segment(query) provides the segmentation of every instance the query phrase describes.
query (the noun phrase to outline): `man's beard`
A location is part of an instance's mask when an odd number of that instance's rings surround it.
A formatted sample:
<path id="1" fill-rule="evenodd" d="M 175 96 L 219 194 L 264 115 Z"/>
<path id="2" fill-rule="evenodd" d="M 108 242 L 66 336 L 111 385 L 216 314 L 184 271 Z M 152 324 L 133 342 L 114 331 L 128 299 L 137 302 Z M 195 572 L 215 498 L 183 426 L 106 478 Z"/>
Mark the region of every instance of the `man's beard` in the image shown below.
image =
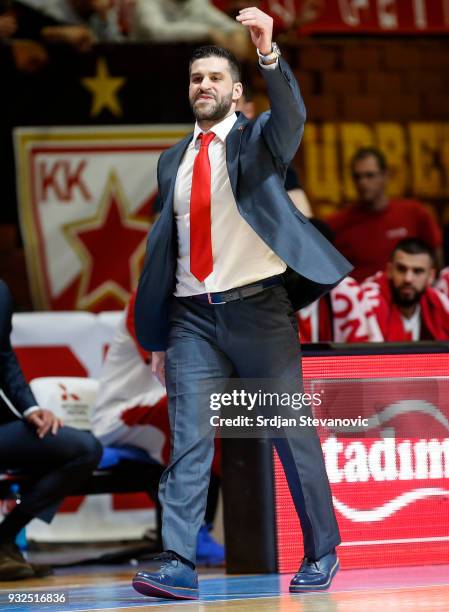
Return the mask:
<path id="1" fill-rule="evenodd" d="M 413 295 L 407 296 L 401 295 L 400 291 L 402 287 L 396 287 L 390 282 L 391 291 L 394 303 L 399 306 L 406 307 L 413 306 L 419 303 L 421 298 L 425 291 L 425 288 L 421 291 L 413 290 L 414 291 Z"/>
<path id="2" fill-rule="evenodd" d="M 227 116 L 232 105 L 232 91 L 230 94 L 222 98 L 220 102 L 219 102 L 214 99 L 215 103 L 211 106 L 207 108 L 202 109 L 195 107 L 196 98 L 191 104 L 191 107 L 194 115 L 197 121 L 207 120 L 210 121 L 219 121 L 223 119 Z M 198 94 L 197 99 L 200 95 L 202 94 Z"/>

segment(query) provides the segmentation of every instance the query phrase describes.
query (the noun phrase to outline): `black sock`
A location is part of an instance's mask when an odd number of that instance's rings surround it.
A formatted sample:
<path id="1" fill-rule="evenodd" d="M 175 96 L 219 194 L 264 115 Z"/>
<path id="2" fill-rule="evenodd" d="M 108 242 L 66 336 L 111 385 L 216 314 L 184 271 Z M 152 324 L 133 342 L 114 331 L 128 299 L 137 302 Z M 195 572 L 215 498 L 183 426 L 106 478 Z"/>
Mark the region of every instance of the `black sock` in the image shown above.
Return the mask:
<path id="1" fill-rule="evenodd" d="M 167 550 L 166 552 L 173 554 L 177 559 L 188 566 L 193 570 L 195 570 L 195 564 L 180 555 L 174 551 L 172 550 Z"/>
<path id="2" fill-rule="evenodd" d="M 30 521 L 32 517 L 23 513 L 19 509 L 14 509 L 9 515 L 8 513 L 0 525 L 0 544 L 10 542 L 14 540 L 18 534 Z"/>

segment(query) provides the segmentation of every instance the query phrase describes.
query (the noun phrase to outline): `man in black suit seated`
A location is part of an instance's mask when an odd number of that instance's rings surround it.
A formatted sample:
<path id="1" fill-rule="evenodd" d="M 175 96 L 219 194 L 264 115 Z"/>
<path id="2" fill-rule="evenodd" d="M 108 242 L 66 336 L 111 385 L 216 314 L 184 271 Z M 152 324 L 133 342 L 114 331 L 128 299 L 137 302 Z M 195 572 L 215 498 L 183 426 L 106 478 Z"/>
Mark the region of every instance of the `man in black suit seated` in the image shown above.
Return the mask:
<path id="1" fill-rule="evenodd" d="M 20 530 L 35 516 L 49 523 L 62 500 L 89 478 L 101 459 L 102 451 L 101 443 L 90 433 L 67 427 L 49 410 L 39 407 L 25 379 L 10 342 L 12 314 L 12 300 L 8 287 L 0 279 L 0 469 L 22 469 L 31 476 L 29 484 L 24 486 L 21 502 L 0 522 L 0 580 L 14 580 L 39 576 L 39 569 L 27 562 L 15 544 L 15 539 Z"/>

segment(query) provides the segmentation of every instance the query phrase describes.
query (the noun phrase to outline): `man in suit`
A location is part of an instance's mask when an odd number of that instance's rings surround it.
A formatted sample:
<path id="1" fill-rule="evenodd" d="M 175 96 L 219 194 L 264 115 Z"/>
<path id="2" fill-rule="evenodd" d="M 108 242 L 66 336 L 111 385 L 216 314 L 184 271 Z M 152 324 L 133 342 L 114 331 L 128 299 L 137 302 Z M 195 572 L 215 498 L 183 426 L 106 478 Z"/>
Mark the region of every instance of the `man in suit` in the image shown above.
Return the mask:
<path id="1" fill-rule="evenodd" d="M 15 539 L 19 532 L 34 516 L 50 522 L 63 498 L 68 495 L 89 478 L 102 457 L 102 446 L 91 433 L 63 426 L 62 422 L 50 411 L 39 407 L 24 377 L 10 342 L 12 314 L 12 300 L 8 287 L 0 279 L 0 469 L 23 469 L 30 478 L 30 482 L 24 481 L 21 503 L 8 514 L 0 524 L 0 580 L 15 580 L 39 576 L 39 568 L 27 562 L 15 544 Z"/>
<path id="2" fill-rule="evenodd" d="M 198 587 L 195 559 L 196 536 L 203 519 L 213 448 L 214 429 L 200 429 L 208 409 L 200 400 L 202 384 L 237 377 L 252 379 L 277 379 L 281 386 L 301 391 L 300 352 L 294 311 L 331 289 L 350 271 L 351 266 L 293 205 L 284 189 L 284 174 L 299 145 L 305 119 L 305 110 L 296 80 L 272 39 L 272 19 L 257 8 L 242 9 L 236 19 L 248 28 L 259 57 L 260 70 L 266 82 L 272 110 L 251 121 L 234 111 L 243 90 L 238 65 L 231 53 L 217 47 L 201 47 L 191 58 L 189 96 L 196 122 L 194 133 L 161 155 L 158 167 L 158 181 L 162 212 L 151 232 L 144 269 L 140 280 L 135 308 L 137 336 L 142 347 L 153 351 L 153 366 L 161 379 L 165 372 L 172 437 L 171 460 L 161 479 L 160 494 L 163 510 L 164 562 L 157 572 L 138 572 L 132 585 L 145 595 L 183 599 L 198 599 Z M 317 431 L 310 429 L 294 434 L 291 430 L 273 440 L 281 460 L 303 530 L 305 557 L 290 585 L 291 593 L 327 588 L 339 566 L 335 550 L 340 539 Z"/>

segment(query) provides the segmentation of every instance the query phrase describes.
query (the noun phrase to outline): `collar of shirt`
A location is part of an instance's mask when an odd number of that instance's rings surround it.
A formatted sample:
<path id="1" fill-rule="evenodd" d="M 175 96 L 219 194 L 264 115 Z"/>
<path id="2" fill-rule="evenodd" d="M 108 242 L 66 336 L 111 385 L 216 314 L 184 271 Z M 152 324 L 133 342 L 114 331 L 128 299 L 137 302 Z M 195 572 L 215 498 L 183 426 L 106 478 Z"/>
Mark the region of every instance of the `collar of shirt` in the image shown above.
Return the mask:
<path id="1" fill-rule="evenodd" d="M 233 113 L 212 127 L 210 131 L 214 132 L 219 139 L 224 143 L 228 134 L 231 130 L 238 118 L 236 113 Z M 193 138 L 190 146 L 192 147 L 196 146 L 198 136 L 202 131 L 196 122 L 194 130 Z"/>
<path id="2" fill-rule="evenodd" d="M 415 322 L 420 320 L 421 316 L 421 308 L 419 302 L 416 306 L 415 310 L 411 317 L 407 317 L 403 316 L 404 321 L 407 321 L 411 325 Z"/>

